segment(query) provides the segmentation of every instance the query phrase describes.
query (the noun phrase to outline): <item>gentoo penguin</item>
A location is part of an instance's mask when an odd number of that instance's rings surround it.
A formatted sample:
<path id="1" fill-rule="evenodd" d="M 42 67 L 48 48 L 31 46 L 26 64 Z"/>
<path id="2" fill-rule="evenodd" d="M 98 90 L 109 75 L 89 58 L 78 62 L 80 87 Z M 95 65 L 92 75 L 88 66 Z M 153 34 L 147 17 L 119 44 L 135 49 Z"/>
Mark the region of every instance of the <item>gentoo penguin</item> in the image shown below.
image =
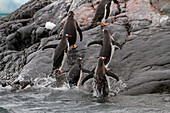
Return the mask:
<path id="1" fill-rule="evenodd" d="M 82 65 L 81 60 L 82 62 L 82 58 L 77 58 L 76 64 L 74 64 L 74 65 L 70 70 L 67 77 L 68 79 L 68 80 L 70 87 L 75 86 L 80 86 L 80 82 L 82 78 L 82 72 L 88 73 L 92 72 L 88 70 L 83 68 Z"/>
<path id="2" fill-rule="evenodd" d="M 109 17 L 112 11 L 112 9 L 115 2 L 118 6 L 119 12 L 120 10 L 120 5 L 117 0 L 102 0 L 98 6 L 96 10 L 95 15 L 92 21 L 92 26 L 91 24 L 90 28 L 94 27 L 94 24 L 95 26 L 97 22 L 101 22 L 101 26 L 107 25 L 109 24 L 104 24 L 106 18 L 107 19 Z"/>
<path id="3" fill-rule="evenodd" d="M 31 81 L 18 81 L 20 80 L 17 81 L 11 85 L 14 87 L 15 87 L 16 90 L 16 88 L 21 89 L 25 89 L 29 87 L 31 87 L 35 84 Z"/>
<path id="4" fill-rule="evenodd" d="M 77 48 L 77 45 L 74 45 L 76 41 L 77 37 L 78 32 L 79 33 L 80 39 L 81 42 L 83 38 L 82 32 L 77 22 L 74 18 L 74 13 L 75 12 L 71 11 L 68 13 L 68 17 L 64 25 L 63 30 L 63 35 L 66 34 L 67 34 L 71 37 L 68 39 L 70 46 L 72 46 L 72 48 Z"/>
<path id="5" fill-rule="evenodd" d="M 26 89 L 33 86 L 35 84 L 31 81 L 25 81 L 27 80 L 22 81 L 19 81 L 19 80 L 13 83 L 7 82 L 2 83 L 2 87 L 11 86 L 12 87 L 11 91 L 14 91 L 22 89 Z"/>
<path id="6" fill-rule="evenodd" d="M 68 40 L 69 36 L 68 34 L 65 34 L 62 38 L 60 42 L 56 48 L 55 49 L 54 55 L 53 58 L 53 69 L 51 74 L 53 74 L 53 71 L 57 69 L 58 73 L 62 73 L 63 71 L 60 69 L 62 68 L 67 57 L 67 53 L 69 49 L 69 44 Z"/>
<path id="7" fill-rule="evenodd" d="M 93 95 L 99 97 L 107 97 L 109 94 L 109 84 L 107 80 L 107 76 L 109 76 L 117 80 L 118 82 L 119 80 L 119 78 L 117 77 L 118 76 L 106 70 L 104 63 L 104 57 L 99 57 L 98 59 L 98 63 L 96 68 L 93 69 L 92 73 L 91 73 L 83 79 L 82 84 L 81 82 L 82 86 L 88 79 L 93 78 Z"/>
<path id="8" fill-rule="evenodd" d="M 105 58 L 104 63 L 106 66 L 107 68 L 113 56 L 115 49 L 116 48 L 122 49 L 120 48 L 122 48 L 120 44 L 118 42 L 114 41 L 113 37 L 111 36 L 108 30 L 109 29 L 104 29 L 103 32 L 104 32 L 104 36 L 103 40 L 95 41 L 91 42 L 87 45 L 88 47 L 94 44 L 98 44 L 102 46 L 99 56 L 102 57 L 104 57 Z"/>

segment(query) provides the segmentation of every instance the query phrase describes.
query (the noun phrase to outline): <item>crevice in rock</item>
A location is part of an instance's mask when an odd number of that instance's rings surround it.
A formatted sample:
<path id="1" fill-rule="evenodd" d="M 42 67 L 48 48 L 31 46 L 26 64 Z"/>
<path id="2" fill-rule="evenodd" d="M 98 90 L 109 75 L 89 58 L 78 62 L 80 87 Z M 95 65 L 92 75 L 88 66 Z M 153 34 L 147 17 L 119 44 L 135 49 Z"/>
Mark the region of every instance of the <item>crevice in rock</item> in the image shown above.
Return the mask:
<path id="1" fill-rule="evenodd" d="M 155 10 L 156 11 L 163 15 L 164 13 L 159 9 L 155 7 L 157 6 L 153 5 L 153 1 L 151 0 L 150 1 L 151 8 L 152 6 Z M 159 1 L 160 0 L 158 0 L 157 5 Z"/>
<path id="2" fill-rule="evenodd" d="M 132 88 L 139 87 L 137 86 L 143 85 L 147 83 L 156 82 L 162 81 L 166 81 L 170 80 L 169 78 L 166 78 L 162 79 L 154 80 L 150 80 L 143 82 L 139 83 L 127 88 L 127 90 L 131 89 Z"/>
<path id="3" fill-rule="evenodd" d="M 122 59 L 122 61 L 130 57 L 133 53 L 130 53 Z"/>

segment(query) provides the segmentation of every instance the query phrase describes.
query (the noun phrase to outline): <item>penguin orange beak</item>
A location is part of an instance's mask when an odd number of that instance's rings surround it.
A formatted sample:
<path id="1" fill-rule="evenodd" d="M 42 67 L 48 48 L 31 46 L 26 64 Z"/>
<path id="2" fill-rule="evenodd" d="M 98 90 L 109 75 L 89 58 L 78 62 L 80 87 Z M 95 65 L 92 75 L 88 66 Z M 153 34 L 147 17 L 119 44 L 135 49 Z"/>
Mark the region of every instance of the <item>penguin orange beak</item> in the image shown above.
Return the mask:
<path id="1" fill-rule="evenodd" d="M 102 57 L 103 60 L 106 60 L 107 57 Z"/>
<path id="2" fill-rule="evenodd" d="M 119 2 L 117 5 L 120 6 Z"/>
<path id="3" fill-rule="evenodd" d="M 69 37 L 72 37 L 72 35 L 69 35 Z"/>

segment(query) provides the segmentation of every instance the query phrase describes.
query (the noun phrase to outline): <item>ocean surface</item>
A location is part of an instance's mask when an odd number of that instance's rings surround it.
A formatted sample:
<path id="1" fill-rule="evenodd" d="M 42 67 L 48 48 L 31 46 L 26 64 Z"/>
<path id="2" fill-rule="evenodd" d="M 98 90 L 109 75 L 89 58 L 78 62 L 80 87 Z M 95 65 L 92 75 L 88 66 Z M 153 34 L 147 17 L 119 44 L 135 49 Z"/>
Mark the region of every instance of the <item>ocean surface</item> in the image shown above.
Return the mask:
<path id="1" fill-rule="evenodd" d="M 0 17 L 4 17 L 8 15 L 9 14 L 4 14 L 0 13 Z"/>
<path id="2" fill-rule="evenodd" d="M 127 96 L 123 96 L 119 95 L 115 96 L 112 96 L 108 98 L 97 98 L 92 96 L 92 94 L 86 93 L 76 88 L 71 89 L 65 86 L 57 88 L 44 87 L 40 86 L 35 86 L 31 88 L 26 90 L 21 90 L 17 92 L 11 92 L 8 88 L 4 88 L 0 87 L 0 113 L 170 113 L 170 102 L 165 102 L 163 101 L 166 97 L 170 95 L 166 94 L 162 95 L 156 94 L 151 95 Z"/>

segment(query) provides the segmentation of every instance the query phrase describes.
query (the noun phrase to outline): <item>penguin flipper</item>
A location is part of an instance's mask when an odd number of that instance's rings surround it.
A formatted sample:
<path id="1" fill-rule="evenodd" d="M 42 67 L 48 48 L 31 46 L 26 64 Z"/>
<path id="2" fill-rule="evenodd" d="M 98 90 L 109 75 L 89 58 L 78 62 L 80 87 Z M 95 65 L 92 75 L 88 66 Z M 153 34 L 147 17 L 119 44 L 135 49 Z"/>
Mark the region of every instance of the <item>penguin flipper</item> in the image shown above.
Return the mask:
<path id="1" fill-rule="evenodd" d="M 43 47 L 42 50 L 49 48 L 55 48 L 59 45 L 58 44 L 54 44 L 52 45 L 48 45 Z"/>
<path id="2" fill-rule="evenodd" d="M 106 75 L 107 75 L 117 80 L 118 82 L 119 80 L 118 76 L 113 73 L 112 73 L 108 71 L 106 71 Z"/>
<path id="3" fill-rule="evenodd" d="M 85 82 L 90 79 L 93 78 L 94 75 L 92 73 L 90 74 L 83 79 L 81 85 L 84 85 Z"/>
<path id="4" fill-rule="evenodd" d="M 116 48 L 122 49 L 122 45 L 121 45 L 117 42 L 112 40 L 112 44 L 116 46 Z"/>
<path id="5" fill-rule="evenodd" d="M 95 68 L 91 71 L 90 71 L 89 75 L 86 76 L 82 81 L 81 85 L 82 85 L 89 79 L 93 78 L 94 74 Z"/>
<path id="6" fill-rule="evenodd" d="M 82 31 L 81 30 L 77 22 L 76 21 L 77 30 L 79 34 L 80 38 L 80 41 L 84 40 L 83 39 Z"/>
<path id="7" fill-rule="evenodd" d="M 92 72 L 86 69 L 82 68 L 82 71 L 85 73 L 89 73 Z"/>
<path id="8" fill-rule="evenodd" d="M 97 44 L 101 46 L 103 45 L 103 41 L 101 40 L 97 41 L 93 41 L 91 42 L 87 45 L 88 47 L 94 44 Z"/>

